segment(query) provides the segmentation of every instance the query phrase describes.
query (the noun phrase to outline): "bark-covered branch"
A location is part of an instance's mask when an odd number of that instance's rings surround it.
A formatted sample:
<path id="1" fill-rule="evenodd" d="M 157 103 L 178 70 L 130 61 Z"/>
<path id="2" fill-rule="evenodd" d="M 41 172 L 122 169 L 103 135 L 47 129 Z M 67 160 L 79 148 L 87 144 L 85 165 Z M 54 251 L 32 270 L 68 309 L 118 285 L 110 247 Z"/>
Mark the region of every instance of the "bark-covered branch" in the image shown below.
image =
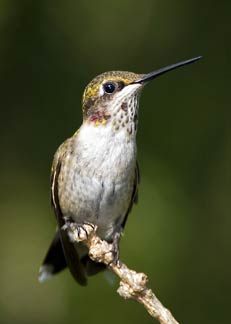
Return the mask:
<path id="1" fill-rule="evenodd" d="M 116 264 L 112 263 L 113 257 L 113 249 L 112 244 L 100 239 L 96 234 L 96 226 L 89 224 L 85 224 L 84 226 L 77 229 L 73 229 L 69 234 L 72 241 L 82 241 L 89 249 L 89 255 L 92 260 L 103 263 L 120 278 L 120 285 L 117 291 L 120 295 L 126 299 L 133 299 L 144 305 L 149 314 L 156 319 L 162 324 L 179 324 L 174 318 L 169 310 L 165 308 L 152 291 L 152 290 L 147 287 L 147 283 L 148 279 L 146 274 L 137 272 L 128 268 L 120 259 Z"/>

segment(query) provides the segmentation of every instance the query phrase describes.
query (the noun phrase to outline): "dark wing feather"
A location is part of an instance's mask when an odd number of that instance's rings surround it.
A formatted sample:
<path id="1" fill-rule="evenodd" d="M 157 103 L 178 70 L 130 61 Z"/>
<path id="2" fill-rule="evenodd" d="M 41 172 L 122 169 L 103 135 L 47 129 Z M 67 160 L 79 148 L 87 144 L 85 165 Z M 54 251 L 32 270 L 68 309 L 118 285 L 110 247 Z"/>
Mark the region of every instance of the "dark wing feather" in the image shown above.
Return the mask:
<path id="1" fill-rule="evenodd" d="M 58 189 L 58 179 L 61 171 L 62 163 L 60 157 L 58 156 L 56 161 L 54 161 L 52 169 L 51 178 L 51 200 L 55 213 L 59 227 L 59 233 L 64 254 L 66 262 L 68 266 L 71 273 L 78 283 L 82 285 L 87 285 L 87 280 L 85 274 L 84 268 L 81 262 L 76 248 L 73 243 L 71 243 L 67 234 L 67 231 L 63 230 L 62 228 L 65 223 L 61 209 L 59 204 Z"/>
<path id="2" fill-rule="evenodd" d="M 136 203 L 137 205 L 138 201 L 138 186 L 140 182 L 140 173 L 139 169 L 138 162 L 136 162 L 135 174 L 134 181 L 133 192 L 132 194 L 130 203 L 123 222 L 122 225 L 123 229 L 124 228 L 129 214 L 131 212 L 133 204 Z"/>

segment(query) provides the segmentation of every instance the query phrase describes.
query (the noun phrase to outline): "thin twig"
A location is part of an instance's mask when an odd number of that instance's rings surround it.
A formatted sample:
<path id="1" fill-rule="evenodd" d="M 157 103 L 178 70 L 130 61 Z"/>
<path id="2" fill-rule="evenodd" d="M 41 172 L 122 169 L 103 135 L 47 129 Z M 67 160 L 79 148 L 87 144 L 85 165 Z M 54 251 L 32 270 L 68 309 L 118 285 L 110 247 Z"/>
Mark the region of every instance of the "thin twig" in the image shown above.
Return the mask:
<path id="1" fill-rule="evenodd" d="M 174 318 L 170 311 L 162 305 L 162 304 L 151 290 L 146 285 L 148 281 L 147 275 L 143 273 L 138 273 L 135 271 L 128 268 L 120 259 L 114 265 L 113 260 L 113 248 L 112 244 L 100 239 L 96 234 L 97 227 L 91 224 L 86 224 L 77 231 L 75 230 L 69 233 L 72 241 L 82 241 L 89 249 L 89 256 L 94 261 L 103 263 L 121 279 L 119 288 L 117 289 L 118 294 L 126 299 L 133 299 L 144 305 L 144 306 L 150 315 L 162 324 L 179 324 Z"/>

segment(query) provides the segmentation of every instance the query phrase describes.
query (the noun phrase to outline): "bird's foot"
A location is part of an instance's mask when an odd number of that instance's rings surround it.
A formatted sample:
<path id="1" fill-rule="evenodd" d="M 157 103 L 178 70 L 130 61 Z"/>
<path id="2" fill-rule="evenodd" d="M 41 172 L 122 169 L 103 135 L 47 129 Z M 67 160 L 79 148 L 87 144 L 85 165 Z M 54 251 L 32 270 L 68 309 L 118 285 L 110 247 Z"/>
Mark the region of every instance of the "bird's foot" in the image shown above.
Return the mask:
<path id="1" fill-rule="evenodd" d="M 112 249 L 111 251 L 112 255 L 112 259 L 109 263 L 108 265 L 110 266 L 113 265 L 119 265 L 119 243 L 121 236 L 121 232 L 116 232 L 114 235 L 112 243 Z"/>
<path id="2" fill-rule="evenodd" d="M 88 238 L 91 233 L 91 232 L 95 230 L 95 226 L 93 224 L 85 222 L 83 223 L 76 223 L 69 219 L 65 220 L 65 223 L 62 228 L 63 230 L 67 230 L 68 235 L 71 242 L 80 242 L 88 239 Z"/>

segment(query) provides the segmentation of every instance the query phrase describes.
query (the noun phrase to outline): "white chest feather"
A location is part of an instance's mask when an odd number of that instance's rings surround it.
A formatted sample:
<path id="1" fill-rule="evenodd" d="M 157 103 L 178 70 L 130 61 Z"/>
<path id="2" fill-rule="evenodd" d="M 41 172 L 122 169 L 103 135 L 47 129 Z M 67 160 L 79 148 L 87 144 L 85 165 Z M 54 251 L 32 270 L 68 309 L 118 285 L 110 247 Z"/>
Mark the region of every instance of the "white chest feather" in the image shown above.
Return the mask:
<path id="1" fill-rule="evenodd" d="M 86 165 L 82 168 L 89 172 L 100 177 L 103 173 L 104 178 L 111 177 L 126 177 L 134 166 L 136 158 L 136 145 L 134 136 L 129 136 L 128 132 L 123 127 L 118 130 L 114 130 L 110 122 L 109 124 L 96 126 L 93 124 L 87 124 L 82 126 L 78 135 L 78 146 L 77 148 L 81 156 L 81 161 Z"/>
<path id="2" fill-rule="evenodd" d="M 63 181 L 62 190 L 60 190 L 60 201 L 63 211 L 66 216 L 70 216 L 78 223 L 88 221 L 98 225 L 99 233 L 101 237 L 110 237 L 117 226 L 121 226 L 130 204 L 133 190 L 135 173 L 136 159 L 136 149 L 135 138 L 129 137 L 126 129 L 121 129 L 117 131 L 113 131 L 110 124 L 97 126 L 88 124 L 82 126 L 75 140 L 72 151 L 67 158 L 70 161 L 67 163 L 68 167 L 63 169 L 62 176 Z"/>

